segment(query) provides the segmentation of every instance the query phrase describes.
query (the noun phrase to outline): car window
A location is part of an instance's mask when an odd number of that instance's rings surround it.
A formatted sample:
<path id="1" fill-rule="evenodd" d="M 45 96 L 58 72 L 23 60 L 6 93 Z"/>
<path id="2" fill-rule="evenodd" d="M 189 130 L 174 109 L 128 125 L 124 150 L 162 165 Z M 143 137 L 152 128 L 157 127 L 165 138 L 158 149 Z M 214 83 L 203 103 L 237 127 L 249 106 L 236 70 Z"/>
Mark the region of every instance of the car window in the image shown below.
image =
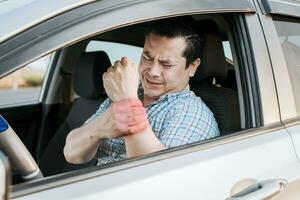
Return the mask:
<path id="1" fill-rule="evenodd" d="M 21 103 L 33 102 L 38 101 L 42 86 L 48 66 L 51 58 L 51 54 L 50 54 L 32 62 L 12 73 L 0 79 L 0 106 Z"/>
<path id="2" fill-rule="evenodd" d="M 142 50 L 142 48 L 136 46 L 118 43 L 113 42 L 99 41 L 93 40 L 89 42 L 86 49 L 86 52 L 103 51 L 105 51 L 108 55 L 112 63 L 117 60 L 120 60 L 125 54 L 124 52 L 126 52 L 126 57 L 127 56 L 133 61 L 136 63 L 139 63 L 140 57 Z"/>
<path id="3" fill-rule="evenodd" d="M 233 61 L 232 54 L 230 47 L 230 45 L 229 41 L 224 41 L 222 42 L 224 51 L 225 57 L 231 61 Z"/>
<path id="4" fill-rule="evenodd" d="M 300 20 L 284 20 L 276 18 L 274 18 L 274 22 L 278 35 L 284 55 L 285 59 L 287 65 L 292 86 L 294 92 L 294 96 L 296 103 L 297 114 L 300 115 L 300 77 L 300 24 Z"/>

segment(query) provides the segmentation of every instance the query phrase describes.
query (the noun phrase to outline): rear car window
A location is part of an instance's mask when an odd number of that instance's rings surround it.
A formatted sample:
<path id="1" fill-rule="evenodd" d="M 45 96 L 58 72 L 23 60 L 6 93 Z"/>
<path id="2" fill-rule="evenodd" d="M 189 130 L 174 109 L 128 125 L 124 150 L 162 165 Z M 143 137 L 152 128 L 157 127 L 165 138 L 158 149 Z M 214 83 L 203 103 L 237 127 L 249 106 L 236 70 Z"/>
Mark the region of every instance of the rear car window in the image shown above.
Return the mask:
<path id="1" fill-rule="evenodd" d="M 292 85 L 293 90 L 294 92 L 294 96 L 296 103 L 297 115 L 300 116 L 300 60 L 300 20 L 288 19 L 286 19 L 288 20 L 275 18 L 274 22 L 278 35 L 284 55 L 286 63 L 288 67 L 289 74 Z"/>

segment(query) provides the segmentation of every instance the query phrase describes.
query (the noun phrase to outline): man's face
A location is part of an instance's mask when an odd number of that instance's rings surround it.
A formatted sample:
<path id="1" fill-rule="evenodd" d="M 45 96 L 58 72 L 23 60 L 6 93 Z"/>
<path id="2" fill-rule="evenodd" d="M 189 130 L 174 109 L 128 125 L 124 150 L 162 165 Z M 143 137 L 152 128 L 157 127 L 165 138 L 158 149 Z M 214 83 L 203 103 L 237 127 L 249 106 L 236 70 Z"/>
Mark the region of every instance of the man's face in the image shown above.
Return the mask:
<path id="1" fill-rule="evenodd" d="M 141 56 L 140 65 L 139 71 L 142 84 L 144 91 L 144 97 L 153 100 L 157 100 L 161 96 L 165 94 L 170 93 L 179 92 L 185 89 L 189 81 L 190 76 L 193 76 L 196 70 L 198 65 L 190 64 L 186 70 L 186 59 L 183 55 L 183 52 L 186 46 L 186 43 L 183 37 L 171 38 L 163 37 L 150 34 L 146 39 L 144 46 L 143 52 Z M 199 61 L 200 64 L 200 58 Z"/>

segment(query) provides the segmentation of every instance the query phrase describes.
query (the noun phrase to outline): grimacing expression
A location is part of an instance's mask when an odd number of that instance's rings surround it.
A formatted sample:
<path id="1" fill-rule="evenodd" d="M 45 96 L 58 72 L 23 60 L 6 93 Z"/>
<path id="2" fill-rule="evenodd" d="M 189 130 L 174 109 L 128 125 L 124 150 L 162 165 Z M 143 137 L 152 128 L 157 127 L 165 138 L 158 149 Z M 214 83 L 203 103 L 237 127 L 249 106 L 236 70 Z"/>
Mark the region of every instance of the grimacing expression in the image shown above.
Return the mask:
<path id="1" fill-rule="evenodd" d="M 169 38 L 163 36 L 159 36 L 152 34 L 150 34 L 145 41 L 143 52 L 141 56 L 140 63 L 139 71 L 142 85 L 144 90 L 144 98 L 155 100 L 159 99 L 159 97 L 165 94 L 179 92 L 185 89 L 189 81 L 190 77 L 194 76 L 196 70 L 200 62 L 199 58 L 191 64 L 186 68 L 186 59 L 183 55 L 183 52 L 186 46 L 185 38 L 181 37 Z"/>

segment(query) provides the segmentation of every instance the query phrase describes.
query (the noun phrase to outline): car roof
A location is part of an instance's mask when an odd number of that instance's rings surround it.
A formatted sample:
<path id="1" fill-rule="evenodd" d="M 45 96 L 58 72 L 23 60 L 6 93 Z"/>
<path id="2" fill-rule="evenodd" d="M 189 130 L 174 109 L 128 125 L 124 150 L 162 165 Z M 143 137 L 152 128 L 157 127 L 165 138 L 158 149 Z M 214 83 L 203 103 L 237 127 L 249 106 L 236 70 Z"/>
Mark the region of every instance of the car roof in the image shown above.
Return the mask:
<path id="1" fill-rule="evenodd" d="M 33 26 L 57 15 L 63 13 L 67 11 L 86 4 L 97 0 L 34 0 L 0 0 L 0 23 L 2 27 L 6 27 L 0 29 L 0 43 L 17 34 Z"/>

